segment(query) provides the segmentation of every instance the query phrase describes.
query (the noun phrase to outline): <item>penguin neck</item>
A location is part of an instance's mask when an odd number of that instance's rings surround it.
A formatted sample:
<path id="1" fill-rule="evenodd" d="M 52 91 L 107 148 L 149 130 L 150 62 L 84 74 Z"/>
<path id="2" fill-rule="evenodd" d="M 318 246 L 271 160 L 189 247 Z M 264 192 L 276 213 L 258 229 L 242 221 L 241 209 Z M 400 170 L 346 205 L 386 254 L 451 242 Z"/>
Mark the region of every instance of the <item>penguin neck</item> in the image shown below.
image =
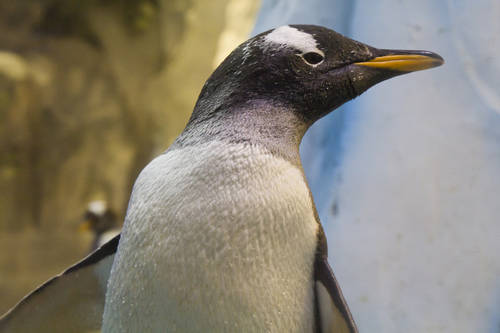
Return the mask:
<path id="1" fill-rule="evenodd" d="M 250 101 L 228 107 L 222 105 L 209 107 L 204 103 L 198 103 L 189 122 L 183 132 L 173 144 L 172 148 L 194 145 L 216 140 L 228 143 L 246 143 L 264 148 L 273 155 L 284 159 L 295 165 L 300 166 L 299 146 L 303 136 L 309 125 L 301 118 L 299 113 L 275 102 L 269 102 L 265 100 L 254 100 Z"/>

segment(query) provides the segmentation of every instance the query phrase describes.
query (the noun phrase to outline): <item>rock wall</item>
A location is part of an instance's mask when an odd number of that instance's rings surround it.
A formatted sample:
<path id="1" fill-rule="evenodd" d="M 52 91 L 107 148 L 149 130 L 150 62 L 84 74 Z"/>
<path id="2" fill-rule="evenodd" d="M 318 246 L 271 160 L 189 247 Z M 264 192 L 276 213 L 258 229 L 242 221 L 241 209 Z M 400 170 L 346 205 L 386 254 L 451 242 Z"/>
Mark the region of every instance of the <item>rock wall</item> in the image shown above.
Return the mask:
<path id="1" fill-rule="evenodd" d="M 28 291 L 85 254 L 92 236 L 76 234 L 76 229 L 89 200 L 104 199 L 123 217 L 132 185 L 139 171 L 157 154 L 166 149 L 183 128 L 191 112 L 200 89 L 217 61 L 248 36 L 259 2 L 247 0 L 140 0 L 136 1 L 58 0 L 0 1 L 0 314 Z"/>

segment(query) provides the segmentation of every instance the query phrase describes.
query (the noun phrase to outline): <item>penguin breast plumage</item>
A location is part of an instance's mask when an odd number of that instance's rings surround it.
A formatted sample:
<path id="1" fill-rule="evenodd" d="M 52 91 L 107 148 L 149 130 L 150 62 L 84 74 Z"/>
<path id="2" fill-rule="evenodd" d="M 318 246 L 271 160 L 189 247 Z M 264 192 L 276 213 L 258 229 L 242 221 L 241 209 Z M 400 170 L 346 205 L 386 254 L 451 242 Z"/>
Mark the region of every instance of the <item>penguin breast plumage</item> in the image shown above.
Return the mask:
<path id="1" fill-rule="evenodd" d="M 190 332 L 203 331 L 246 331 L 301 332 L 312 331 L 314 323 L 313 266 L 317 242 L 318 224 L 314 216 L 311 198 L 301 170 L 296 166 L 258 147 L 246 144 L 230 144 L 215 141 L 204 144 L 168 151 L 154 160 L 143 170 L 134 188 L 118 253 L 110 278 L 103 328 L 105 332 L 174 331 Z"/>

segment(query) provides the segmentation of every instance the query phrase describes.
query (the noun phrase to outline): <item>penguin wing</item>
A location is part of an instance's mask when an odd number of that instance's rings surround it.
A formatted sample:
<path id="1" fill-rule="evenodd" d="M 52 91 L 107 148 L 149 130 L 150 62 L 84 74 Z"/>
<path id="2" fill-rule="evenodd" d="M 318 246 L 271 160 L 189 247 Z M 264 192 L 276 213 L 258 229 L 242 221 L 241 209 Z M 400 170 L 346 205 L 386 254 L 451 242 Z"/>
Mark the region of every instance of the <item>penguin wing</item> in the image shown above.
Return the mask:
<path id="1" fill-rule="evenodd" d="M 315 288 L 316 302 L 318 309 L 317 313 L 319 317 L 318 324 L 321 333 L 357 333 L 358 331 L 337 281 L 329 264 L 326 256 L 321 256 L 316 260 L 315 275 Z"/>
<path id="2" fill-rule="evenodd" d="M 340 287 L 328 262 L 328 250 L 326 237 L 320 223 L 319 225 L 318 246 L 314 268 L 314 290 L 316 299 L 317 331 L 321 333 L 358 333 L 358 331 L 347 304 L 344 298 Z M 318 223 L 320 219 L 317 217 Z"/>
<path id="3" fill-rule="evenodd" d="M 120 237 L 118 235 L 79 262 L 46 282 L 25 297 L 16 305 L 0 318 L 0 333 L 13 332 L 80 332 L 99 331 L 101 326 L 107 282 Z"/>

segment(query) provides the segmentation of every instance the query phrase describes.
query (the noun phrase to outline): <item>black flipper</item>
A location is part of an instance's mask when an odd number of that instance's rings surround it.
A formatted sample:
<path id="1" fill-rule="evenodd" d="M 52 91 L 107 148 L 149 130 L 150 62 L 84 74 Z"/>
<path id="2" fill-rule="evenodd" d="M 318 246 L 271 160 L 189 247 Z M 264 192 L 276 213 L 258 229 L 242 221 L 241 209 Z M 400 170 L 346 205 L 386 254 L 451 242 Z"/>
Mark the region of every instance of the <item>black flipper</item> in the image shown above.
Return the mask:
<path id="1" fill-rule="evenodd" d="M 99 331 L 101 327 L 107 283 L 116 250 L 121 236 L 118 235 L 82 260 L 46 282 L 25 297 L 16 305 L 0 318 L 0 333 L 15 332 L 78 332 Z"/>
<path id="2" fill-rule="evenodd" d="M 316 326 L 317 332 L 324 333 L 358 333 L 356 325 L 353 319 L 338 283 L 328 262 L 327 255 L 326 239 L 321 228 L 320 230 L 318 252 L 316 258 L 314 273 L 315 282 L 314 287 L 315 289 L 317 322 Z"/>

